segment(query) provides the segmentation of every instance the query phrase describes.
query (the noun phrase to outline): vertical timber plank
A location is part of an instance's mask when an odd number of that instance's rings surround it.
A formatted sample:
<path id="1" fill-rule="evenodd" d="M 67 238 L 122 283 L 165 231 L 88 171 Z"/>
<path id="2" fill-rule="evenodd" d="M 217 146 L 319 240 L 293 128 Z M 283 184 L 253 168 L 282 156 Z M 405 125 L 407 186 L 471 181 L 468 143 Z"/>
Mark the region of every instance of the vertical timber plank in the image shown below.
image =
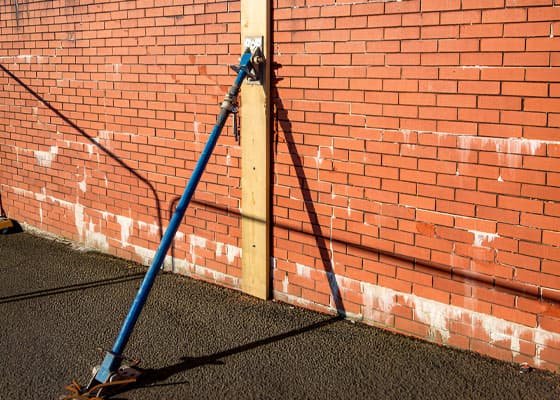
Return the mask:
<path id="1" fill-rule="evenodd" d="M 241 0 L 241 30 L 242 52 L 245 37 L 256 36 L 263 36 L 263 50 L 266 61 L 263 85 L 245 83 L 241 91 L 241 162 L 242 174 L 241 178 L 242 196 L 242 290 L 246 293 L 266 300 L 270 294 L 270 167 L 270 106 L 269 101 L 270 79 L 270 6 L 271 0 Z"/>

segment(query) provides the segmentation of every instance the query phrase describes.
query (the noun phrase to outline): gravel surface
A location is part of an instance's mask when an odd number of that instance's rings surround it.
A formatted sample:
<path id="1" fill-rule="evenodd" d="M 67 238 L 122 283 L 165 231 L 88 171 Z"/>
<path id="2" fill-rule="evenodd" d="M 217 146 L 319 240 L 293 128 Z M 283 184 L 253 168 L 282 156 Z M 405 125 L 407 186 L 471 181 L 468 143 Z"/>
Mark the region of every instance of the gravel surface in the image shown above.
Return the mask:
<path id="1" fill-rule="evenodd" d="M 172 274 L 162 274 L 157 279 L 149 300 L 127 348 L 126 355 L 140 358 L 147 377 L 141 385 L 114 395 L 113 399 L 318 399 L 560 399 L 560 377 L 543 371 L 520 374 L 518 366 L 392 334 L 381 330 L 269 301 L 265 302 L 226 289 Z M 111 347 L 145 270 L 142 266 L 94 252 L 79 251 L 66 244 L 24 233 L 0 236 L 0 399 L 57 399 L 72 378 L 87 384 L 92 366 L 100 362 L 101 356 L 97 349 Z"/>

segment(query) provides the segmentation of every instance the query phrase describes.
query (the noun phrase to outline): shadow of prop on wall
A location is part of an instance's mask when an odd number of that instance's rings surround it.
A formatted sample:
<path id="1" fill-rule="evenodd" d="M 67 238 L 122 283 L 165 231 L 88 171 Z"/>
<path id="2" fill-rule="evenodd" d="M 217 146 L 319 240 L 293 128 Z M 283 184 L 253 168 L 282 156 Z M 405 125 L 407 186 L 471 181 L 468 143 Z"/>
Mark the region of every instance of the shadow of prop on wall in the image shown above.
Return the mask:
<path id="1" fill-rule="evenodd" d="M 131 167 L 114 153 L 106 147 L 101 144 L 93 137 L 66 116 L 46 100 L 38 93 L 2 64 L 0 64 L 0 69 L 2 70 L 20 86 L 27 92 L 51 111 L 65 123 L 116 162 L 120 166 L 126 170 L 141 182 L 147 186 L 150 192 L 151 192 L 156 204 L 157 220 L 160 240 L 163 237 L 163 230 L 161 208 L 161 203 L 154 185 L 148 180 Z"/>
<path id="2" fill-rule="evenodd" d="M 303 198 L 304 206 L 310 223 L 315 244 L 320 254 L 321 263 L 327 277 L 334 305 L 339 316 L 346 316 L 346 311 L 334 268 L 334 255 L 330 253 L 327 243 L 327 239 L 323 233 L 315 207 L 313 199 L 306 175 L 302 157 L 298 154 L 296 143 L 292 130 L 292 125 L 288 117 L 288 113 L 277 91 L 276 86 L 278 79 L 275 71 L 283 66 L 274 62 L 272 69 L 272 79 L 271 100 L 274 107 L 274 131 L 276 135 L 282 130 L 297 179 Z M 273 143 L 277 143 L 278 138 L 276 137 Z"/>

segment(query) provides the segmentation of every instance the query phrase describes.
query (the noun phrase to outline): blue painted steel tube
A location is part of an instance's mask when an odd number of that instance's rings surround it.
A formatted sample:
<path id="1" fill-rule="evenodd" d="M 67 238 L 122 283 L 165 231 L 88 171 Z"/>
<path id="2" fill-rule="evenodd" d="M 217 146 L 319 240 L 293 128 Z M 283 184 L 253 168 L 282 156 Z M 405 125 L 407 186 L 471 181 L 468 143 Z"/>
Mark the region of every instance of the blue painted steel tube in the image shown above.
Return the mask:
<path id="1" fill-rule="evenodd" d="M 238 74 L 223 103 L 215 125 L 197 163 L 172 217 L 155 255 L 151 265 L 148 270 L 127 315 L 111 351 L 107 353 L 98 371 L 89 386 L 91 387 L 99 383 L 106 383 L 114 372 L 120 367 L 123 352 L 130 337 L 139 316 L 144 306 L 154 282 L 183 218 L 187 208 L 212 153 L 237 97 L 240 87 L 247 75 L 251 64 L 251 51 L 246 51 L 241 58 Z"/>

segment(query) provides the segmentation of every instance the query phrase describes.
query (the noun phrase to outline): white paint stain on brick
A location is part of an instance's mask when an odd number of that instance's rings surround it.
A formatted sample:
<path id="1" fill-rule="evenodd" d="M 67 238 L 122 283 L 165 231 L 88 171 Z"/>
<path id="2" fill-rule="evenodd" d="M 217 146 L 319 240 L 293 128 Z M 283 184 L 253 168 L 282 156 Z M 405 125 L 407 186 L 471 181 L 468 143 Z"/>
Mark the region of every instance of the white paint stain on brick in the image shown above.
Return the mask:
<path id="1" fill-rule="evenodd" d="M 311 268 L 299 263 L 296 263 L 296 271 L 297 275 L 304 278 L 309 279 L 311 278 Z"/>
<path id="2" fill-rule="evenodd" d="M 288 293 L 289 279 L 287 273 L 282 281 L 282 289 L 283 293 Z"/>
<path id="3" fill-rule="evenodd" d="M 536 343 L 545 346 L 549 343 L 560 340 L 560 334 L 546 331 L 539 327 L 535 328 L 529 327 L 477 312 L 423 298 L 410 294 L 398 292 L 391 289 L 371 285 L 366 283 L 362 283 L 364 290 L 366 301 L 364 308 L 364 316 L 372 311 L 365 312 L 369 307 L 390 313 L 393 306 L 397 304 L 395 300 L 398 296 L 403 298 L 405 303 L 414 310 L 414 320 L 426 324 L 430 330 L 430 334 L 434 339 L 438 333 L 444 344 L 450 339 L 449 322 L 454 321 L 472 321 L 473 326 L 481 326 L 490 338 L 490 343 L 502 342 L 501 346 L 509 343 L 509 348 L 513 355 L 519 354 L 521 338 L 532 340 Z M 533 361 L 537 366 L 542 362 L 538 353 Z"/>
<path id="4" fill-rule="evenodd" d="M 238 247 L 233 245 L 227 244 L 225 245 L 226 251 L 226 255 L 228 264 L 232 264 L 235 260 L 235 258 L 237 258 L 241 257 L 242 250 Z"/>
<path id="5" fill-rule="evenodd" d="M 18 55 L 17 58 L 22 60 L 26 62 L 26 63 L 30 63 L 34 56 L 32 55 Z"/>
<path id="6" fill-rule="evenodd" d="M 540 366 L 543 361 L 540 356 L 540 351 L 551 343 L 560 341 L 560 334 L 544 330 L 540 327 L 529 327 L 492 316 L 410 294 L 352 279 L 347 277 L 337 276 L 337 282 L 345 291 L 352 287 L 358 287 L 363 297 L 362 315 L 347 315 L 348 318 L 360 319 L 371 324 L 379 324 L 388 326 L 392 324 L 393 308 L 402 304 L 412 309 L 414 320 L 428 326 L 429 338 L 433 340 L 440 340 L 446 345 L 450 339 L 452 334 L 450 326 L 453 321 L 464 323 L 481 328 L 487 334 L 490 343 L 509 348 L 513 356 L 519 355 L 521 348 L 521 340 L 532 341 L 537 345 L 537 351 L 533 361 L 536 366 Z M 332 304 L 328 305 L 320 304 L 303 298 L 288 294 L 289 276 L 286 274 L 282 281 L 282 291 L 275 291 L 275 298 L 292 304 L 308 308 L 322 310 L 332 313 L 336 311 Z M 296 271 L 299 276 L 306 276 L 311 267 L 296 264 Z"/>
<path id="7" fill-rule="evenodd" d="M 540 151 L 542 146 L 546 146 L 549 144 L 554 144 L 558 142 L 544 140 L 521 138 L 489 138 L 474 136 L 459 136 L 457 139 L 457 144 L 459 148 L 467 149 L 476 148 L 483 148 L 500 153 L 511 154 L 527 154 L 536 155 L 538 151 Z"/>
<path id="8" fill-rule="evenodd" d="M 96 231 L 96 226 L 90 218 L 88 228 L 85 233 L 85 239 L 84 241 L 86 246 L 106 252 L 109 248 L 107 237 L 102 232 Z"/>
<path id="9" fill-rule="evenodd" d="M 484 331 L 488 333 L 490 338 L 490 343 L 503 342 L 510 342 L 510 348 L 512 352 L 519 353 L 520 349 L 520 336 L 522 332 L 520 325 L 513 324 L 507 321 L 495 318 L 480 318 L 480 315 L 475 315 L 473 319 L 473 325 L 477 326 L 478 325 L 483 327 Z"/>
<path id="10" fill-rule="evenodd" d="M 111 138 L 114 133 L 113 131 L 105 130 L 98 130 L 98 136 L 94 138 L 93 139 L 94 142 L 98 143 L 102 143 L 104 147 L 110 148 L 110 146 Z M 99 163 L 99 152 L 97 155 L 98 161 Z"/>
<path id="11" fill-rule="evenodd" d="M 92 156 L 94 153 L 94 147 L 97 147 L 93 144 L 87 143 L 88 144 L 84 144 L 85 148 L 86 148 L 89 155 Z"/>
<path id="12" fill-rule="evenodd" d="M 47 199 L 54 204 L 56 204 L 69 210 L 74 210 L 75 206 L 75 204 L 65 200 L 59 199 L 49 195 L 48 197 L 47 195 Z"/>
<path id="13" fill-rule="evenodd" d="M 540 140 L 521 138 L 511 138 L 507 139 L 504 139 L 499 142 L 498 151 L 509 153 L 517 153 L 515 154 L 525 153 L 529 152 L 531 155 L 535 155 L 540 149 L 542 145 L 546 146 L 546 142 L 540 141 Z"/>
<path id="14" fill-rule="evenodd" d="M 110 140 L 111 136 L 114 132 L 113 131 L 105 130 L 99 130 L 98 133 L 98 137 L 101 139 L 106 140 Z"/>
<path id="15" fill-rule="evenodd" d="M 87 182 L 86 184 L 87 176 L 86 168 L 84 165 L 83 170 L 83 179 L 79 182 L 78 183 L 78 188 L 84 193 L 86 192 L 87 188 Z"/>
<path id="16" fill-rule="evenodd" d="M 224 244 L 220 242 L 216 242 L 216 248 L 215 253 L 216 257 L 218 257 L 222 255 L 223 253 Z"/>
<path id="17" fill-rule="evenodd" d="M 109 248 L 108 237 L 101 232 L 92 217 L 87 217 L 85 207 L 77 201 L 72 203 L 46 195 L 46 190 L 43 188 L 41 193 L 36 193 L 15 187 L 8 187 L 16 194 L 30 198 L 36 198 L 42 201 L 48 201 L 68 209 L 72 211 L 77 232 L 81 241 L 86 246 L 77 248 L 83 249 L 92 248 L 107 252 Z M 131 218 L 114 214 L 107 211 L 88 210 L 88 214 L 97 212 L 101 219 L 106 221 L 110 218 L 114 218 L 121 226 L 121 245 L 131 248 L 143 264 L 150 265 L 156 251 L 128 243 L 135 221 L 139 228 L 149 230 L 152 235 L 156 236 L 159 231 L 159 227 L 156 223 L 150 224 L 140 221 L 136 221 Z M 167 256 L 164 262 L 164 267 L 170 269 L 174 267 L 173 272 L 194 276 L 233 287 L 240 287 L 241 279 L 237 277 L 220 272 L 180 259 Z M 191 256 L 196 260 L 196 247 L 206 248 L 208 239 L 195 235 L 190 235 Z M 233 262 L 235 257 L 241 257 L 241 249 L 231 245 L 222 245 L 229 262 Z M 178 239 L 184 238 L 184 233 L 178 232 Z M 40 203 L 40 211 L 43 208 Z M 42 210 L 40 216 L 42 219 Z"/>
<path id="18" fill-rule="evenodd" d="M 75 225 L 79 236 L 82 240 L 84 233 L 84 206 L 78 203 L 74 204 L 74 213 Z"/>
<path id="19" fill-rule="evenodd" d="M 449 324 L 449 320 L 459 320 L 463 314 L 463 310 L 459 308 L 450 306 L 446 304 L 433 301 L 429 301 L 409 294 L 408 299 L 413 307 L 414 319 L 429 326 L 429 336 L 433 339 L 441 338 L 444 343 L 448 342 L 450 337 Z"/>
<path id="20" fill-rule="evenodd" d="M 54 204 L 58 205 L 67 209 L 74 210 L 74 204 L 67 201 L 62 200 L 46 194 L 46 188 L 42 188 L 40 193 L 37 193 L 16 187 L 5 185 L 1 185 L 11 190 L 15 194 L 21 196 L 29 198 L 34 198 L 38 201 L 43 202 L 48 200 Z"/>
<path id="21" fill-rule="evenodd" d="M 164 258 L 163 269 L 184 275 L 201 278 L 218 283 L 225 284 L 232 287 L 241 287 L 241 279 L 237 277 L 213 270 L 187 261 L 183 259 L 173 258 L 169 255 Z M 155 251 L 143 248 L 143 247 L 132 245 L 134 251 L 144 265 L 150 265 L 155 255 Z"/>
<path id="22" fill-rule="evenodd" d="M 396 292 L 392 291 L 376 285 L 368 284 L 364 282 L 361 282 L 361 290 L 364 295 L 365 309 L 369 310 L 374 309 L 389 313 L 393 307 L 396 301 L 395 298 Z"/>
<path id="23" fill-rule="evenodd" d="M 321 145 L 318 149 L 316 157 L 314 157 L 315 162 L 316 164 L 316 168 L 319 168 L 321 165 L 323 161 L 323 158 L 321 156 Z"/>
<path id="24" fill-rule="evenodd" d="M 404 143 L 410 143 L 411 140 L 410 140 L 412 132 L 410 130 L 406 129 L 401 129 L 400 131 L 403 135 L 403 139 Z"/>
<path id="25" fill-rule="evenodd" d="M 16 187 L 11 187 L 12 191 L 16 194 L 20 196 L 27 196 L 27 194 L 27 193 L 31 193 L 31 196 L 29 196 L 27 197 L 31 197 L 32 195 L 32 192 Z"/>
<path id="26" fill-rule="evenodd" d="M 52 164 L 52 162 L 58 153 L 59 149 L 58 146 L 51 146 L 49 150 L 50 151 L 43 151 L 35 150 L 34 153 L 36 159 L 39 166 L 50 168 Z"/>
<path id="27" fill-rule="evenodd" d="M 41 188 L 41 193 L 34 193 L 34 197 L 37 201 L 42 202 L 46 201 L 47 197 L 46 192 L 46 187 Z"/>
<path id="28" fill-rule="evenodd" d="M 468 230 L 468 232 L 472 233 L 474 236 L 473 246 L 482 247 L 484 242 L 485 243 L 490 243 L 494 240 L 500 236 L 496 233 L 491 233 L 474 230 Z"/>
<path id="29" fill-rule="evenodd" d="M 189 237 L 190 244 L 189 251 L 191 258 L 193 264 L 196 264 L 196 248 L 199 247 L 204 249 L 206 248 L 207 240 L 206 238 L 201 237 L 194 234 L 190 234 Z"/>
<path id="30" fill-rule="evenodd" d="M 121 245 L 124 247 L 128 246 L 129 244 L 128 240 L 133 231 L 133 226 L 134 222 L 131 218 L 119 215 L 118 216 L 117 214 L 116 219 L 119 224 L 121 228 Z"/>
<path id="31" fill-rule="evenodd" d="M 200 126 L 200 122 L 197 120 L 197 116 L 196 111 L 194 114 L 193 129 L 195 136 L 195 142 L 199 142 L 200 140 L 200 134 L 199 130 Z"/>
<path id="32" fill-rule="evenodd" d="M 136 221 L 139 231 L 148 231 L 150 236 L 154 237 L 158 234 L 159 230 L 159 226 L 155 223 L 150 224 L 143 221 Z"/>
<path id="33" fill-rule="evenodd" d="M 143 265 L 150 265 L 152 260 L 153 260 L 155 253 L 155 251 L 139 246 L 135 245 L 131 245 L 135 254 L 139 257 L 140 261 Z"/>

